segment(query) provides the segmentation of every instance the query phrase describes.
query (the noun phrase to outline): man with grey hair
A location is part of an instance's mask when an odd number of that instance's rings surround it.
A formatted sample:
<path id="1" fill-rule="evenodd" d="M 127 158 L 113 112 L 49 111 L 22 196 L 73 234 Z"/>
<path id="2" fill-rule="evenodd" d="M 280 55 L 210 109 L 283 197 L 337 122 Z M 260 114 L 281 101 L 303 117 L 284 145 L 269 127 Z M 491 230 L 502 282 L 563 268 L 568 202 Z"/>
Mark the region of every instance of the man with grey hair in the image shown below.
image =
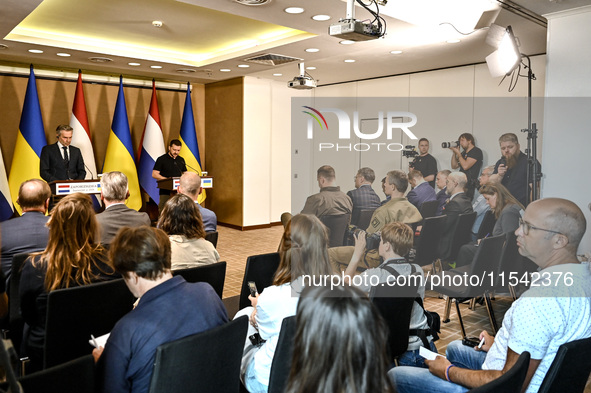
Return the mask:
<path id="1" fill-rule="evenodd" d="M 348 192 L 347 195 L 352 200 L 353 206 L 351 221 L 351 225 L 358 225 L 359 216 L 362 210 L 376 210 L 380 205 L 380 199 L 371 186 L 375 179 L 375 173 L 372 168 L 364 167 L 359 169 L 354 179 L 356 189 Z"/>
<path id="2" fill-rule="evenodd" d="M 472 241 L 477 241 L 477 235 L 483 220 L 486 212 L 490 210 L 490 207 L 487 202 L 483 195 L 479 194 L 472 206 L 477 215 L 475 221 L 472 228 Z M 490 177 L 493 176 L 494 166 L 491 165 L 483 169 L 481 174 L 479 178 L 478 177 L 480 187 L 490 181 L 496 181 Z"/>
<path id="3" fill-rule="evenodd" d="M 84 179 L 86 175 L 85 166 L 81 151 L 76 147 L 71 145 L 73 130 L 69 125 L 59 125 L 56 129 L 56 134 L 57 142 L 43 147 L 40 156 L 40 174 L 43 179 L 48 182 L 59 180 L 79 180 Z"/>
<path id="4" fill-rule="evenodd" d="M 2 222 L 1 227 L 2 238 L 1 241 L 1 269 L 7 279 L 10 277 L 12 261 L 13 256 L 19 253 L 39 251 L 43 250 L 47 246 L 49 231 L 46 225 L 49 217 L 45 215 L 48 210 L 51 194 L 50 186 L 45 182 L 39 179 L 32 179 L 24 182 L 20 185 L 17 202 L 22 208 L 22 216 L 18 217 Z"/>
<path id="5" fill-rule="evenodd" d="M 460 214 L 471 213 L 473 212 L 471 200 L 465 193 L 467 182 L 467 177 L 465 173 L 461 172 L 453 172 L 448 175 L 446 183 L 446 191 L 450 198 L 446 205 L 443 208 L 442 214 L 447 216 L 443 231 L 443 235 L 440 244 L 440 257 L 444 262 L 450 258 L 453 238 L 458 219 Z"/>
<path id="6" fill-rule="evenodd" d="M 139 212 L 126 206 L 125 201 L 130 195 L 128 188 L 128 180 L 125 174 L 117 171 L 104 173 L 101 179 L 101 198 L 105 205 L 105 210 L 96 216 L 101 232 L 101 244 L 109 244 L 113 240 L 119 230 L 123 227 L 135 227 L 143 225 L 150 226 L 151 222 L 147 213 L 143 212 Z"/>
<path id="7" fill-rule="evenodd" d="M 183 173 L 179 181 L 178 193 L 187 195 L 194 200 L 201 214 L 205 232 L 213 232 L 217 230 L 217 216 L 213 211 L 201 206 L 198 202 L 198 197 L 202 191 L 200 175 L 194 172 L 187 172 Z"/>

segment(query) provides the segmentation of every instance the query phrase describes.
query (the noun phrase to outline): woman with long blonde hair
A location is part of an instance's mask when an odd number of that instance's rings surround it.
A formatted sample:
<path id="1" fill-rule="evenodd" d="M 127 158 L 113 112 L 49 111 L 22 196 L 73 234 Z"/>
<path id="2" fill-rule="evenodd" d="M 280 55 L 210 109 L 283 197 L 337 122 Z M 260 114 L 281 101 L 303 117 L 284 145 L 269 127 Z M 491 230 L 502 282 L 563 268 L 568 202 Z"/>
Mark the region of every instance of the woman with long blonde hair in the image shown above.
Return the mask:
<path id="1" fill-rule="evenodd" d="M 22 314 L 27 326 L 23 340 L 24 350 L 31 360 L 31 369 L 39 368 L 42 363 L 46 316 L 47 294 L 53 290 L 89 284 L 93 282 L 114 278 L 113 270 L 109 265 L 103 247 L 99 245 L 98 227 L 91 199 L 87 194 L 75 193 L 65 197 L 58 202 L 51 212 L 51 216 L 47 224 L 49 228 L 49 238 L 47 248 L 43 251 L 31 255 L 23 265 L 19 291 Z"/>

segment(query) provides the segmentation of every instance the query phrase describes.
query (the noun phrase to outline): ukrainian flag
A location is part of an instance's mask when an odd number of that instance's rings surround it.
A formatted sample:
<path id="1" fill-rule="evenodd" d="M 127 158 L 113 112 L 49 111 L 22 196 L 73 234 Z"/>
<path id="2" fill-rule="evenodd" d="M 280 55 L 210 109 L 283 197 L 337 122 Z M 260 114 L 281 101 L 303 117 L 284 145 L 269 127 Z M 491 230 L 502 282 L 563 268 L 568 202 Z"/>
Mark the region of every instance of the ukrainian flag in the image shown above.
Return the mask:
<path id="1" fill-rule="evenodd" d="M 110 134 L 103 168 L 103 172 L 119 171 L 125 174 L 128 179 L 128 185 L 130 196 L 126 203 L 126 205 L 133 209 L 138 210 L 142 207 L 142 202 L 132 145 L 131 134 L 127 116 L 122 80 L 120 76 L 120 85 Z"/>
<path id="2" fill-rule="evenodd" d="M 192 106 L 190 92 L 190 82 L 188 85 L 180 133 L 180 140 L 182 143 L 180 154 L 184 159 L 187 165 L 187 169 L 191 171 L 193 167 L 201 176 L 202 168 L 197 139 Z M 198 196 L 198 202 L 201 203 L 205 200 L 206 196 L 205 190 Z"/>
<path id="3" fill-rule="evenodd" d="M 36 85 L 36 81 L 32 64 L 30 70 L 30 75 L 28 83 L 16 141 L 9 179 L 9 187 L 12 201 L 19 214 L 23 213 L 20 207 L 16 202 L 18 197 L 18 193 L 21 183 L 27 180 L 35 178 L 40 179 L 40 156 L 42 148 L 47 144 L 46 140 L 38 96 Z"/>

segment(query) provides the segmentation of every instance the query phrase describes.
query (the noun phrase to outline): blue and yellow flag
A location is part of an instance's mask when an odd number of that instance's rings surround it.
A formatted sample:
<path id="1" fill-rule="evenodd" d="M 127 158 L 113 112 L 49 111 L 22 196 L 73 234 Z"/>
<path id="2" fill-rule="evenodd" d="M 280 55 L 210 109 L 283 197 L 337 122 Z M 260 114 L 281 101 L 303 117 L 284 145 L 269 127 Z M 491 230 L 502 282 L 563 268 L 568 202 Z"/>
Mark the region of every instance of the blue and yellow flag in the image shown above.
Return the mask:
<path id="1" fill-rule="evenodd" d="M 27 180 L 35 178 L 40 178 L 40 156 L 42 148 L 47 144 L 46 140 L 38 96 L 35 77 L 32 64 L 30 70 L 30 75 L 28 83 L 16 141 L 14 149 L 14 153 L 9 178 L 9 185 L 12 201 L 19 214 L 23 213 L 20 207 L 16 202 L 18 197 L 18 193 L 21 183 Z"/>
<path id="2" fill-rule="evenodd" d="M 125 174 L 128 179 L 128 185 L 130 196 L 126 203 L 127 206 L 133 209 L 138 210 L 142 207 L 142 203 L 133 150 L 130 128 L 127 116 L 122 80 L 120 76 L 120 84 L 113 120 L 103 167 L 103 172 L 119 171 Z"/>
<path id="3" fill-rule="evenodd" d="M 180 140 L 182 143 L 180 154 L 184 159 L 187 165 L 188 170 L 196 169 L 201 176 L 202 169 L 194 120 L 190 91 L 190 83 L 188 83 L 186 98 L 180 132 Z M 205 200 L 206 196 L 205 190 L 198 196 L 198 202 L 201 203 Z"/>

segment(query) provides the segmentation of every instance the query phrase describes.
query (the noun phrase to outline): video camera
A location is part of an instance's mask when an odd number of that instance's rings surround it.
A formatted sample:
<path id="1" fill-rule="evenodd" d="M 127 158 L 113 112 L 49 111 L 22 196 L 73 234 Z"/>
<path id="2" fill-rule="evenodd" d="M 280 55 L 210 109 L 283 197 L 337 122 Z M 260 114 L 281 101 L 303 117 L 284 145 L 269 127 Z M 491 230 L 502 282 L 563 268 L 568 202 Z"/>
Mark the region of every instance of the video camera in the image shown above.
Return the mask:
<path id="1" fill-rule="evenodd" d="M 415 157 L 419 155 L 419 152 L 417 151 L 415 146 L 410 145 L 406 145 L 402 151 L 402 156 L 404 157 L 411 158 Z"/>
<path id="2" fill-rule="evenodd" d="M 460 147 L 459 141 L 454 141 L 452 142 L 443 142 L 442 144 L 442 148 L 443 148 Z"/>
<path id="3" fill-rule="evenodd" d="M 381 237 L 379 233 L 367 234 L 366 232 L 366 250 L 378 249 L 380 243 Z M 354 235 L 357 235 L 363 230 L 354 225 L 349 225 L 346 232 L 347 240 L 347 244 L 353 245 L 355 244 Z"/>

